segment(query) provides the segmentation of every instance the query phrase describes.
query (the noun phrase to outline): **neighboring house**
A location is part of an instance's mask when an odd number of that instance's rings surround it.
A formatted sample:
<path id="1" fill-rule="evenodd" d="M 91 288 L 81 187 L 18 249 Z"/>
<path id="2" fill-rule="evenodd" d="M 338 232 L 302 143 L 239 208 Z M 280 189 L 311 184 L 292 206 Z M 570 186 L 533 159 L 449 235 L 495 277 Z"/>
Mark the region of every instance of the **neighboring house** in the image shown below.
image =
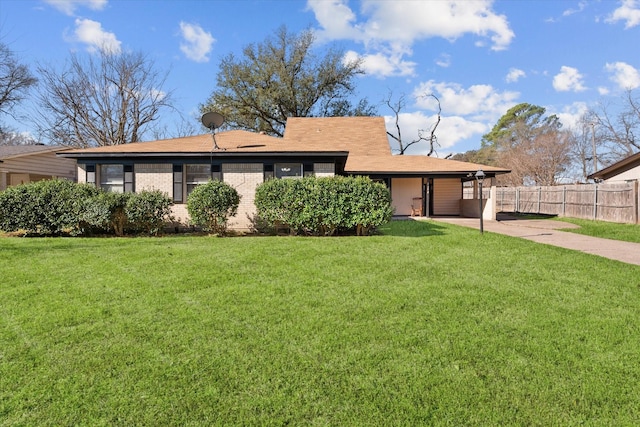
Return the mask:
<path id="1" fill-rule="evenodd" d="M 474 180 L 473 174 L 481 168 L 489 179 L 509 171 L 501 168 L 417 155 L 393 156 L 390 148 L 383 117 L 340 117 L 336 118 L 288 118 L 283 138 L 248 131 L 232 130 L 215 134 L 215 144 L 211 134 L 148 142 L 67 151 L 59 153 L 60 157 L 78 160 L 78 182 L 88 182 L 112 191 L 136 191 L 160 189 L 175 201 L 174 214 L 183 224 L 188 221 L 186 206 L 187 197 L 194 187 L 211 179 L 220 179 L 236 188 L 242 197 L 237 215 L 231 227 L 246 228 L 255 212 L 254 198 L 256 187 L 268 178 L 293 178 L 306 176 L 363 175 L 385 182 L 390 188 L 396 215 L 409 215 L 415 212 L 415 198 L 420 205 L 419 212 L 426 216 L 445 215 L 461 215 L 463 211 L 463 182 Z"/>
<path id="2" fill-rule="evenodd" d="M 628 182 L 637 180 L 640 181 L 640 152 L 639 152 L 613 164 L 588 176 L 588 179 L 601 180 L 609 183 Z"/>
<path id="3" fill-rule="evenodd" d="M 68 147 L 41 145 L 17 145 L 15 146 L 0 146 L 0 191 L 4 190 L 8 187 L 26 183 L 33 182 L 45 179 L 62 178 L 75 181 L 77 168 L 75 160 L 57 156 L 55 155 Z"/>

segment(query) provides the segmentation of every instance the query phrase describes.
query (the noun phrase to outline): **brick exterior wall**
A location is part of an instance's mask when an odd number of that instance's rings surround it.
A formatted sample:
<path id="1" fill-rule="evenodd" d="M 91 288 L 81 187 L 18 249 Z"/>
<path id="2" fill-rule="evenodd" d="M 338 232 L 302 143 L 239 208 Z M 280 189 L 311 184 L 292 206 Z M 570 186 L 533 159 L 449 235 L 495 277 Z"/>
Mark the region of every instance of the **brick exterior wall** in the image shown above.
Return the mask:
<path id="1" fill-rule="evenodd" d="M 264 169 L 262 163 L 245 163 L 243 164 L 223 164 L 221 169 L 223 181 L 235 188 L 241 197 L 237 215 L 229 220 L 229 229 L 245 230 L 251 227 L 251 218 L 256 214 L 255 201 L 255 188 L 264 181 Z M 173 198 L 173 168 L 171 164 L 134 164 L 134 187 L 136 192 L 147 190 L 159 190 L 163 192 L 169 197 Z M 189 227 L 189 217 L 186 203 L 175 203 L 171 209 L 176 222 Z M 320 177 L 335 176 L 335 165 L 331 163 L 314 163 L 314 175 Z M 86 166 L 79 164 L 77 170 L 78 183 L 86 182 Z"/>
<path id="2" fill-rule="evenodd" d="M 254 204 L 256 187 L 263 182 L 263 165 L 259 163 L 251 164 L 222 164 L 222 171 L 223 181 L 236 189 L 241 196 L 238 212 L 234 218 L 230 219 L 229 228 L 234 229 L 249 229 L 251 224 L 250 219 L 255 215 L 256 209 Z"/>
<path id="3" fill-rule="evenodd" d="M 134 184 L 136 192 L 144 191 L 159 190 L 164 193 L 169 197 L 173 197 L 173 170 L 171 164 L 135 164 L 134 169 Z"/>
<path id="4" fill-rule="evenodd" d="M 172 215 L 175 221 L 180 224 L 186 226 L 190 225 L 189 219 L 189 215 L 187 209 L 187 204 L 179 204 L 177 203 L 172 206 Z"/>

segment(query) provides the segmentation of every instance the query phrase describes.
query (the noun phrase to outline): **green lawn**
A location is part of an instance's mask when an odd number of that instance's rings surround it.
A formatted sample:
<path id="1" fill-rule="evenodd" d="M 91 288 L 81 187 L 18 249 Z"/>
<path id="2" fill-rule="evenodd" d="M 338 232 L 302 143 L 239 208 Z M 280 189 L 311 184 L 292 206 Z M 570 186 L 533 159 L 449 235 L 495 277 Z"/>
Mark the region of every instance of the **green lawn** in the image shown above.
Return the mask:
<path id="1" fill-rule="evenodd" d="M 456 426 L 557 425 L 631 426 L 640 424 L 640 267 L 514 238 L 439 223 L 404 221 L 391 223 L 380 236 L 319 238 L 289 237 L 254 237 L 224 238 L 177 236 L 161 238 L 0 238 L 0 426 L 117 425 L 330 425 L 395 426 L 440 425 Z"/>
<path id="2" fill-rule="evenodd" d="M 571 229 L 564 229 L 562 230 L 590 236 L 631 242 L 640 243 L 640 225 L 636 224 L 624 224 L 601 221 L 588 220 L 564 217 L 556 218 L 561 221 L 579 225 L 581 228 Z"/>

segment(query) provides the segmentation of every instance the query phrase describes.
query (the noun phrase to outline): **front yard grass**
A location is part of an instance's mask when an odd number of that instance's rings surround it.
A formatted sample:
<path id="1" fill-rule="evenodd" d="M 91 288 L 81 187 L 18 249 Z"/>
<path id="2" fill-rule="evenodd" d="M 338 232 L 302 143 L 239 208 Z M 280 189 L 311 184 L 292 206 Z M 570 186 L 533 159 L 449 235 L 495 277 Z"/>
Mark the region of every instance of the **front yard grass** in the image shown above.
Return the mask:
<path id="1" fill-rule="evenodd" d="M 0 425 L 363 425 L 638 425 L 640 414 L 640 267 L 514 238 L 433 222 L 399 221 L 385 226 L 381 236 L 319 238 L 289 237 L 220 238 L 176 236 L 160 238 L 0 238 Z"/>
<path id="2" fill-rule="evenodd" d="M 562 229 L 565 231 L 596 237 L 604 238 L 629 242 L 640 243 L 640 225 L 636 224 L 625 224 L 602 221 L 588 220 L 564 217 L 561 217 L 557 220 L 578 225 L 581 228 L 569 229 Z"/>

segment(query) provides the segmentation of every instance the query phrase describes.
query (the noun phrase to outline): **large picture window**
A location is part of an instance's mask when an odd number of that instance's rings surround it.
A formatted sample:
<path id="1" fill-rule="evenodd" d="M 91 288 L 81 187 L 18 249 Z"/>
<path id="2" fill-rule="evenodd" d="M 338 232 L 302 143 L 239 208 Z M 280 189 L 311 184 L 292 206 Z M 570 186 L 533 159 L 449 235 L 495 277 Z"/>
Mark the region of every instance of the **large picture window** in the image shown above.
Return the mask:
<path id="1" fill-rule="evenodd" d="M 303 175 L 303 165 L 300 163 L 279 163 L 274 165 L 274 169 L 275 177 L 283 179 L 292 178 L 301 178 Z"/>
<path id="2" fill-rule="evenodd" d="M 106 191 L 119 193 L 126 192 L 133 192 L 133 165 L 110 164 L 104 165 L 104 164 L 99 167 L 100 188 Z"/>

